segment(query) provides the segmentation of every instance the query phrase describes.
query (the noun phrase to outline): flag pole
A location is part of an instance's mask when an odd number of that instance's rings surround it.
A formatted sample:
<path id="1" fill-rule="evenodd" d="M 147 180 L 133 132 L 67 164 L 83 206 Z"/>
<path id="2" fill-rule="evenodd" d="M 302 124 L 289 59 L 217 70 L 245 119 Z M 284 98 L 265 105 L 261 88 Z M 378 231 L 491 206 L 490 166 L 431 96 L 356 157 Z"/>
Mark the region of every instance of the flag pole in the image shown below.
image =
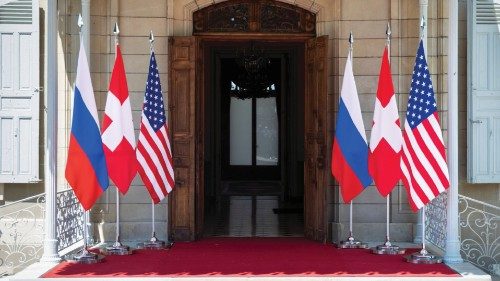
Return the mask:
<path id="1" fill-rule="evenodd" d="M 152 237 L 155 237 L 155 213 L 154 202 L 153 200 L 151 204 L 152 210 Z"/>
<path id="2" fill-rule="evenodd" d="M 337 245 L 338 248 L 348 249 L 349 248 L 368 248 L 368 245 L 359 241 L 354 238 L 353 233 L 353 199 L 351 199 L 349 207 L 349 236 L 347 240 L 348 241 L 340 241 Z M 351 30 L 348 41 L 349 43 L 349 51 L 347 60 L 348 58 L 349 60 L 349 55 L 352 62 L 353 54 L 353 46 L 354 38 Z"/>
<path id="3" fill-rule="evenodd" d="M 138 244 L 137 247 L 140 249 L 159 250 L 167 248 L 169 248 L 170 244 L 166 246 L 165 242 L 160 240 L 156 237 L 155 228 L 155 204 L 153 200 L 151 202 L 151 212 L 152 216 L 151 220 L 152 228 L 151 226 L 152 232 L 151 230 L 152 234 L 151 238 L 147 241 Z M 154 40 L 155 42 L 154 36 L 152 30 L 151 30 L 149 35 L 150 51 L 150 56 L 152 56 L 154 52 Z M 168 213 L 168 209 L 167 207 L 167 211 Z"/>
<path id="4" fill-rule="evenodd" d="M 341 241 L 337 244 L 337 248 L 346 249 L 353 249 L 357 248 L 357 249 L 361 248 L 363 249 L 368 248 L 367 244 L 355 239 L 353 233 L 353 200 L 351 200 L 349 204 L 349 235 L 347 240 L 345 241 Z"/>
<path id="5" fill-rule="evenodd" d="M 420 212 L 421 216 L 422 232 L 422 249 L 418 252 L 411 254 L 413 255 L 406 256 L 406 261 L 410 263 L 421 264 L 431 264 L 442 263 L 442 257 L 431 254 L 426 250 L 425 237 L 425 222 L 426 218 L 425 211 L 425 203 Z M 422 15 L 420 23 L 420 40 L 422 41 L 424 37 L 426 25 L 426 19 Z"/>
<path id="6" fill-rule="evenodd" d="M 83 218 L 83 233 L 84 231 L 83 248 L 82 255 L 86 255 L 89 254 L 88 249 L 88 231 L 87 226 L 89 217 L 88 215 L 88 211 L 84 209 Z M 80 40 L 83 40 L 83 35 L 82 31 L 84 23 L 83 24 L 83 19 L 81 14 L 78 15 L 78 20 L 77 24 L 79 28 L 79 34 Z"/>
<path id="7" fill-rule="evenodd" d="M 354 240 L 353 235 L 353 220 L 352 216 L 353 212 L 353 201 L 352 199 L 350 203 L 349 216 L 349 241 Z"/>
<path id="8" fill-rule="evenodd" d="M 389 193 L 386 198 L 386 239 L 385 246 L 387 247 L 391 247 L 390 236 L 390 198 L 391 194 Z M 390 28 L 390 24 L 388 21 L 387 26 L 386 32 L 387 40 L 387 44 L 388 56 L 389 66 L 390 68 L 391 56 L 391 35 L 392 33 Z"/>
<path id="9" fill-rule="evenodd" d="M 425 222 L 426 218 L 425 211 L 425 205 L 424 205 L 421 210 L 422 218 L 422 249 L 418 252 L 417 252 L 405 257 L 405 260 L 410 263 L 419 264 L 431 264 L 442 263 L 442 257 L 430 253 L 426 250 L 425 235 Z"/>
<path id="10" fill-rule="evenodd" d="M 115 238 L 115 242 L 112 247 L 118 247 L 122 246 L 120 240 L 120 193 L 118 188 L 117 186 L 116 193 L 116 226 L 115 230 L 116 230 Z M 119 43 L 118 39 L 119 33 L 118 23 L 116 21 L 114 26 L 113 33 L 115 37 L 115 51 L 116 47 Z M 116 51 L 115 52 L 115 60 L 116 58 Z"/>
<path id="11" fill-rule="evenodd" d="M 133 253 L 128 246 L 124 245 L 120 242 L 120 192 L 117 186 L 116 191 L 116 216 L 115 241 L 113 245 L 106 248 L 106 255 L 128 255 Z M 117 55 L 117 47 L 119 43 L 118 37 L 120 32 L 117 21 L 116 21 L 113 29 L 113 33 L 115 37 L 115 60 Z"/>
<path id="12" fill-rule="evenodd" d="M 422 226 L 422 248 L 420 252 L 421 255 L 427 255 L 428 253 L 427 249 L 426 251 L 425 236 L 425 222 L 426 218 L 425 211 L 425 205 L 424 205 L 421 210 L 422 212 L 422 222 L 421 220 Z"/>
<path id="13" fill-rule="evenodd" d="M 389 193 L 386 197 L 386 240 L 384 244 L 376 246 L 375 248 L 372 248 L 372 252 L 376 254 L 387 254 L 391 255 L 400 254 L 404 254 L 405 250 L 396 245 L 392 245 L 390 241 L 390 200 L 391 194 Z M 391 54 L 391 37 L 392 33 L 391 31 L 390 24 L 388 21 L 386 31 L 386 43 L 388 55 L 389 66 L 390 68 Z"/>
<path id="14" fill-rule="evenodd" d="M 99 254 L 93 253 L 88 251 L 88 229 L 87 229 L 89 222 L 89 211 L 84 209 L 83 216 L 83 246 L 82 250 L 75 255 L 70 257 L 68 261 L 73 263 L 88 264 L 93 264 L 101 262 L 104 260 L 104 256 Z M 77 20 L 77 24 L 79 28 L 79 36 L 80 40 L 83 40 L 82 28 L 84 24 L 83 19 L 80 13 Z"/>
<path id="15" fill-rule="evenodd" d="M 152 199 L 151 203 L 152 209 L 152 236 L 150 240 L 150 242 L 154 242 L 158 241 L 155 236 L 155 209 L 154 202 Z M 154 36 L 152 30 L 151 30 L 149 35 L 150 51 L 150 55 L 152 55 L 154 51 L 154 40 L 155 42 Z"/>
<path id="16" fill-rule="evenodd" d="M 422 40 L 425 49 L 427 49 L 427 33 L 425 29 L 425 15 L 427 15 L 427 8 L 425 5 L 421 5 L 420 8 L 420 14 L 422 15 L 420 19 L 420 40 Z M 414 237 L 414 243 L 419 244 L 421 244 L 424 238 L 420 235 L 423 231 L 424 226 L 422 224 L 422 209 L 420 209 L 417 214 L 416 233 Z M 427 1 L 425 0 L 420 0 L 421 3 Z"/>

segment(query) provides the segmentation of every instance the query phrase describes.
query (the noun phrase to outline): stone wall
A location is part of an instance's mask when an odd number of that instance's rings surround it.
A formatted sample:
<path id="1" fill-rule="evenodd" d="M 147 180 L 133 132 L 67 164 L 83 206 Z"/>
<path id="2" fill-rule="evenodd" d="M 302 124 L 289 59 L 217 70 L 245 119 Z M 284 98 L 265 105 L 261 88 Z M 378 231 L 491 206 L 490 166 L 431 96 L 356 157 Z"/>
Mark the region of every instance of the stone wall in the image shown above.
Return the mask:
<path id="1" fill-rule="evenodd" d="M 413 67 L 419 40 L 419 2 L 415 1 L 387 0 L 389 1 L 340 1 L 341 16 L 335 38 L 338 42 L 335 47 L 335 69 L 333 80 L 334 85 L 330 103 L 336 114 L 337 104 L 347 52 L 347 38 L 351 29 L 355 37 L 354 56 L 354 70 L 367 137 L 370 138 L 374 104 L 382 53 L 386 42 L 386 26 L 389 21 L 392 31 L 391 52 L 391 69 L 402 125 L 404 120 Z M 430 0 L 428 11 L 428 37 L 426 50 L 440 112 L 441 120 L 445 119 L 444 112 L 446 105 L 446 65 L 446 47 L 444 46 L 446 35 L 447 8 L 442 1 Z M 382 241 L 385 236 L 385 220 L 386 200 L 380 196 L 374 185 L 370 186 L 354 201 L 353 219 L 354 223 L 354 234 L 360 239 L 367 241 Z M 391 194 L 391 237 L 396 241 L 411 241 L 413 236 L 412 223 L 416 221 L 416 216 L 408 207 L 405 188 L 400 184 Z M 333 221 L 339 223 L 333 225 L 333 238 L 345 239 L 348 230 L 349 206 L 341 202 L 336 184 L 332 179 L 331 209 Z M 446 140 L 446 124 L 442 121 L 442 126 Z"/>
<path id="2" fill-rule="evenodd" d="M 135 132 L 138 137 L 141 111 L 149 64 L 150 51 L 148 37 L 151 29 L 155 34 L 155 54 L 157 59 L 163 91 L 167 90 L 167 1 L 147 1 L 121 0 L 93 1 L 91 3 L 91 42 L 89 63 L 99 117 L 101 121 L 106 99 L 110 75 L 115 59 L 115 40 L 111 30 L 117 21 L 120 31 L 119 39 L 127 76 Z M 59 1 L 60 22 L 59 29 L 60 35 L 58 44 L 59 76 L 59 117 L 58 184 L 60 188 L 68 188 L 64 176 L 71 117 L 71 108 L 79 43 L 77 16 L 81 11 L 81 2 L 72 0 Z M 150 238 L 151 232 L 151 199 L 140 178 L 136 176 L 127 194 L 120 199 L 121 237 L 123 241 L 136 241 Z M 95 238 L 99 241 L 107 241 L 114 240 L 116 213 L 116 187 L 111 185 L 92 210 L 92 219 L 95 223 Z M 159 239 L 166 239 L 166 199 L 155 207 L 156 217 L 156 231 Z"/>

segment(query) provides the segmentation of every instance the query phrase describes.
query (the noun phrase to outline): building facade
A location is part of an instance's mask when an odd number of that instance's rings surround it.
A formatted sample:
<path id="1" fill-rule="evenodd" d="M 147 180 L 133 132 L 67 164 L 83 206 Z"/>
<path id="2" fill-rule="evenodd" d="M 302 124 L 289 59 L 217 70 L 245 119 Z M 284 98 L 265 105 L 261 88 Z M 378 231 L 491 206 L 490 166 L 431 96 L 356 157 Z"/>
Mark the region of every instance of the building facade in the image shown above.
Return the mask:
<path id="1" fill-rule="evenodd" d="M 156 206 L 156 230 L 160 239 L 193 240 L 209 235 L 207 218 L 221 196 L 253 196 L 261 194 L 297 200 L 304 213 L 304 236 L 319 241 L 336 241 L 348 237 L 349 206 L 342 201 L 337 184 L 330 174 L 331 145 L 350 32 L 354 35 L 353 66 L 365 125 L 369 139 L 381 57 L 386 41 L 387 23 L 391 26 L 391 68 L 400 116 L 405 114 L 416 50 L 421 36 L 420 23 L 422 16 L 427 19 L 423 37 L 437 100 L 445 143 L 449 140 L 448 73 L 449 1 L 375 0 L 300 0 L 272 1 L 152 0 L 147 2 L 131 0 L 83 1 L 59 0 L 57 4 L 57 190 L 68 189 L 64 176 L 71 121 L 72 100 L 80 36 L 76 22 L 79 13 L 87 15 L 83 35 L 87 47 L 95 96 L 101 119 L 105 104 L 110 75 L 115 56 L 113 29 L 115 22 L 120 26 L 119 40 L 124 58 L 135 128 L 138 133 L 150 52 L 148 36 L 152 30 L 156 39 L 154 46 L 168 111 L 173 146 L 176 186 L 169 198 Z M 500 140 L 499 116 L 500 86 L 497 81 L 500 44 L 498 12 L 489 18 L 476 11 L 500 6 L 499 2 L 483 0 L 459 1 L 458 36 L 458 103 L 458 186 L 451 186 L 461 194 L 498 206 L 500 201 L 500 151 L 496 147 Z M 240 53 L 252 47 L 267 51 L 272 58 L 287 63 L 280 71 L 285 75 L 282 94 L 292 96 L 281 104 L 287 113 L 280 112 L 278 143 L 268 144 L 276 157 L 279 178 L 245 177 L 246 173 L 273 174 L 271 165 L 257 165 L 255 149 L 250 148 L 253 170 L 227 170 L 230 175 L 224 177 L 225 161 L 246 161 L 220 155 L 231 154 L 232 135 L 226 132 L 245 123 L 223 123 L 224 118 L 244 118 L 216 105 L 217 85 L 224 75 L 224 59 L 237 59 Z M 32 94 L 38 97 L 39 111 L 31 109 L 35 122 L 30 123 L 38 133 L 29 140 L 37 147 L 30 156 L 12 153 L 12 163 L 32 163 L 40 171 L 31 179 L 12 179 L 17 170 L 9 171 L 7 158 L 2 156 L 3 200 L 7 202 L 43 191 L 45 132 L 44 103 L 48 93 L 42 89 Z M 121 237 L 123 241 L 140 241 L 150 236 L 151 200 L 138 175 L 128 193 L 121 200 Z M 354 234 L 365 241 L 383 241 L 385 237 L 386 202 L 372 185 L 354 200 Z M 399 184 L 391 194 L 390 206 L 391 236 L 394 241 L 412 241 L 417 233 L 417 215 L 409 209 L 405 188 Z M 114 240 L 115 224 L 115 187 L 111 186 L 103 195 L 91 212 L 95 240 L 106 242 Z M 39 20 L 40 46 L 30 45 L 39 56 L 39 68 L 34 66 L 31 83 L 36 85 L 36 76 L 46 83 L 54 78 L 45 75 L 46 63 L 43 26 L 47 3 L 40 0 L 40 9 L 33 13 L 33 21 Z M 13 49 L 24 45 L 7 45 L 9 30 L 1 29 L 2 35 L 2 59 L 9 57 Z M 9 143 L 7 130 L 13 130 L 6 121 L 1 133 L 5 144 Z M 235 149 L 243 146 L 239 131 L 234 137 Z M 2 108 L 3 120 L 13 120 Z M 3 144 L 2 155 L 8 155 L 10 149 Z M 255 186 L 269 186 L 268 190 L 258 190 Z M 267 10 L 274 9 L 269 16 L 259 11 Z M 249 134 L 258 139 L 255 127 Z M 2 68 L 12 67 L 2 61 Z M 246 147 L 256 146 L 255 141 Z M 478 94 L 475 89 L 486 91 Z"/>

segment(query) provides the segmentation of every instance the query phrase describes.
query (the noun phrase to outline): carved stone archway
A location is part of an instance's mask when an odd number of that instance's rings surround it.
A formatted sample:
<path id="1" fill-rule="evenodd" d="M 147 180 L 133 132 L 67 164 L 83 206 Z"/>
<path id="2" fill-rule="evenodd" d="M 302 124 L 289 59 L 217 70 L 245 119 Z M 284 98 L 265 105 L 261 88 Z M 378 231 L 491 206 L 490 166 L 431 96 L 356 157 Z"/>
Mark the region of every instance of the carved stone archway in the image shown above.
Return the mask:
<path id="1" fill-rule="evenodd" d="M 239 0 L 235 1 L 228 1 L 208 6 L 193 13 L 193 35 L 212 33 L 267 33 L 276 34 L 280 33 L 293 34 L 308 34 L 314 36 L 316 35 L 316 14 L 310 11 L 297 6 L 277 1 L 263 0 L 256 1 L 248 0 Z"/>
<path id="2" fill-rule="evenodd" d="M 176 5 L 182 5 L 182 16 L 179 10 L 177 13 L 173 8 L 173 3 L 168 5 L 173 9 L 169 9 L 167 22 L 168 32 L 168 36 L 185 36 L 192 35 L 193 27 L 193 14 L 197 11 L 212 5 L 226 2 L 231 0 L 225 0 L 221 1 L 215 0 L 184 0 L 184 4 L 182 0 L 180 1 L 176 1 Z M 329 10 L 325 9 L 325 3 L 332 0 L 277 0 L 274 2 L 279 2 L 301 8 L 313 13 L 316 15 L 316 35 L 323 35 L 327 34 L 327 25 L 331 24 L 332 18 L 336 18 L 340 17 L 333 11 L 338 9 Z M 338 6 L 338 2 L 332 1 L 335 5 Z"/>

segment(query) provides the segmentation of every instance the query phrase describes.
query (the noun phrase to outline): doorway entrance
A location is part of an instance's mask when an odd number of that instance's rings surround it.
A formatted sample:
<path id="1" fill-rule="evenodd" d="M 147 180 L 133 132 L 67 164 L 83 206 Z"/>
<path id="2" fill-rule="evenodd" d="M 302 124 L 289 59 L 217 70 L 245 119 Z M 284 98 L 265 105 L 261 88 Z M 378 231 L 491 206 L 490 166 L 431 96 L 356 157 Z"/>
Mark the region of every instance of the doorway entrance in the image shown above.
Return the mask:
<path id="1" fill-rule="evenodd" d="M 205 230 L 205 236 L 303 236 L 304 113 L 304 91 L 303 76 L 304 43 L 252 41 L 241 41 L 235 42 L 225 41 L 206 45 L 206 53 L 210 58 L 205 68 L 207 80 L 205 95 Z"/>
<path id="2" fill-rule="evenodd" d="M 327 207 L 326 192 L 329 177 L 327 145 L 328 104 L 327 99 L 327 60 L 328 40 L 326 36 L 316 37 L 316 14 L 293 5 L 273 0 L 228 0 L 200 9 L 193 13 L 193 36 L 169 38 L 169 82 L 168 86 L 169 124 L 172 137 L 172 153 L 175 176 L 175 191 L 169 197 L 169 224 L 171 234 L 176 241 L 194 240 L 212 233 L 207 228 L 210 215 L 223 208 L 223 196 L 250 196 L 246 203 L 234 202 L 234 208 L 247 203 L 251 221 L 256 217 L 264 202 L 254 196 L 274 196 L 278 203 L 268 208 L 277 213 L 286 212 L 287 206 L 281 206 L 280 202 L 299 197 L 297 207 L 292 206 L 294 212 L 303 207 L 303 234 L 306 238 L 319 241 L 327 241 Z M 280 80 L 273 86 L 277 92 L 273 99 L 233 99 L 229 93 L 223 99 L 222 90 L 226 91 L 239 56 L 237 51 L 250 50 L 253 44 L 257 49 L 264 51 L 271 61 L 272 75 Z M 274 133 L 265 135 L 259 128 L 259 123 Z M 242 87 L 241 81 L 236 77 L 234 88 Z M 231 139 L 233 143 L 233 153 L 231 153 Z M 235 118 L 231 118 L 231 107 Z"/>

